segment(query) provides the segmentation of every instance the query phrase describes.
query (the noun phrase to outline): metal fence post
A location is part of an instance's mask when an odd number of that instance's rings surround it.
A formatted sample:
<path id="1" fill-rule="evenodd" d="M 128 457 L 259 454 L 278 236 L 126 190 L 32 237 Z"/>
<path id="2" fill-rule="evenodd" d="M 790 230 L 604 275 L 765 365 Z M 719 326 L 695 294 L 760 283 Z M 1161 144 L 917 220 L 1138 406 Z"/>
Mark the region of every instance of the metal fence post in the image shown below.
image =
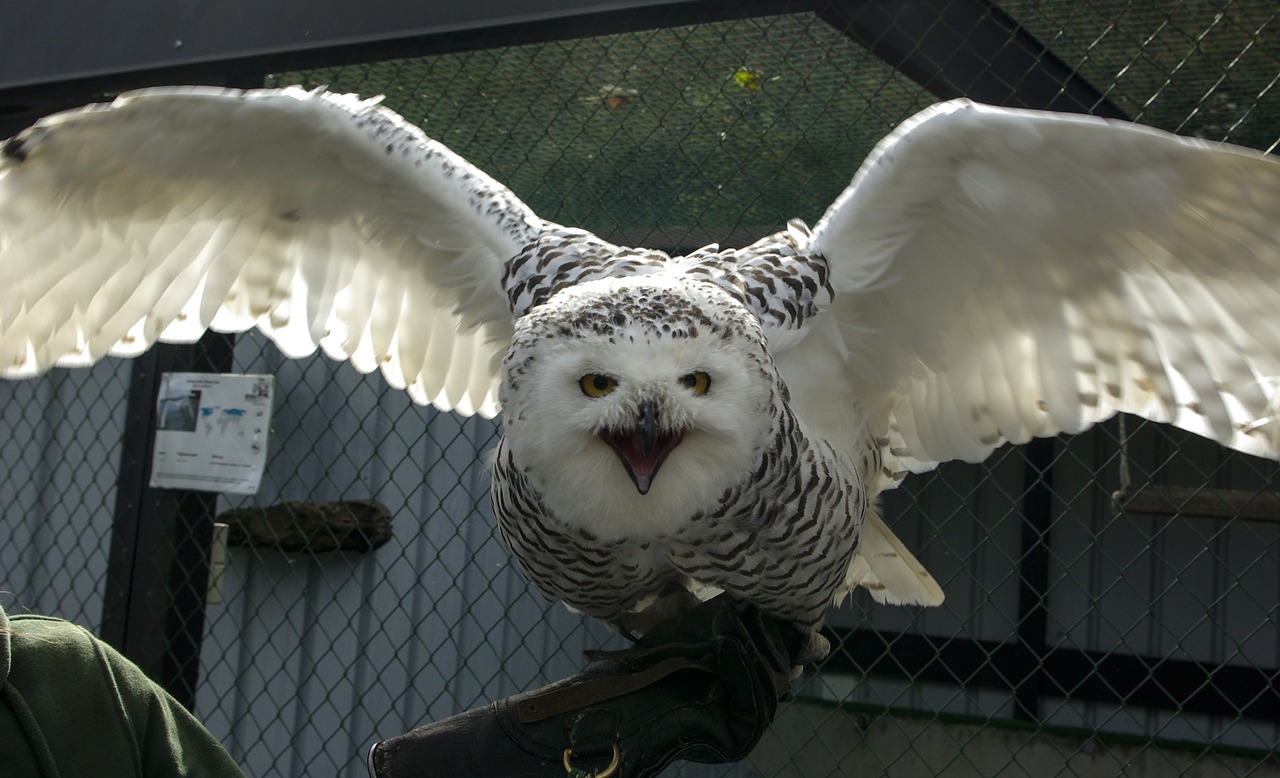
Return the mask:
<path id="1" fill-rule="evenodd" d="M 216 511 L 216 494 L 203 492 L 159 489 L 149 487 L 157 398 L 161 374 L 174 371 L 227 372 L 231 367 L 233 337 L 209 332 L 197 345 L 159 345 L 132 363 L 128 416 L 122 447 L 115 514 L 104 596 L 101 636 L 142 668 L 188 708 L 193 704 L 197 679 L 213 521 Z"/>

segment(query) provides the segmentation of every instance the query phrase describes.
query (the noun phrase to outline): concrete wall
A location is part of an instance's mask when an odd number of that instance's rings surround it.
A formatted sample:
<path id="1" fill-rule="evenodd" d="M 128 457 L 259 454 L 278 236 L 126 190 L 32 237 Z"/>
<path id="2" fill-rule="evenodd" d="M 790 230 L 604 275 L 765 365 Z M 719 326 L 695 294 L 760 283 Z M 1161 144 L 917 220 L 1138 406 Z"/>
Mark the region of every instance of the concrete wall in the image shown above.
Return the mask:
<path id="1" fill-rule="evenodd" d="M 1247 775 L 1256 778 L 1280 777 L 1280 765 L 1246 757 L 1136 743 L 1022 730 L 981 723 L 950 723 L 932 719 L 868 713 L 803 703 L 786 706 L 747 763 L 744 778 L 814 778 L 864 778 L 870 774 L 890 778 L 991 778 L 998 776 L 1033 778 L 1106 778 L 1113 775 L 1128 778 L 1163 778 L 1174 775 L 1214 778 Z"/>

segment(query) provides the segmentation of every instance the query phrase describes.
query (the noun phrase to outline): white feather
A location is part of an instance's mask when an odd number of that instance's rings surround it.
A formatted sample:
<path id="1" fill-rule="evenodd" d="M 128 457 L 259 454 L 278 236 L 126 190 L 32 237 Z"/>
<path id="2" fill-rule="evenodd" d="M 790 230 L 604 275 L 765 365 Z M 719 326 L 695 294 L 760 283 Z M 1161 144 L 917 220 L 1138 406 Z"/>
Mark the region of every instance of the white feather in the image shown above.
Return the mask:
<path id="1" fill-rule="evenodd" d="M 845 582 L 845 589 L 837 592 L 834 602 L 838 605 L 850 589 L 859 586 L 865 587 L 876 601 L 884 604 L 903 605 L 938 606 L 944 601 L 944 593 L 940 586 L 895 534 L 888 528 L 874 511 L 868 511 L 862 524 L 859 550 L 852 561 Z"/>
<path id="2" fill-rule="evenodd" d="M 1082 116 L 992 108 L 958 100 L 932 107 L 902 125 L 878 147 L 813 231 L 812 245 L 830 258 L 838 298 L 831 308 L 847 335 L 846 375 L 860 397 L 892 396 L 887 417 L 872 424 L 889 430 L 901 465 L 914 469 L 954 458 L 977 461 L 1006 441 L 1079 431 L 1121 410 L 1171 422 L 1243 451 L 1275 458 L 1277 450 L 1264 430 L 1248 425 L 1265 416 L 1275 389 L 1260 378 L 1280 372 L 1280 220 L 1280 164 L 1260 153 L 1180 138 L 1144 127 Z"/>
<path id="3" fill-rule="evenodd" d="M 374 101 L 297 89 L 245 91 L 174 87 L 128 93 L 112 103 L 51 116 L 20 136 L 0 166 L 0 249 L 7 287 L 0 295 L 0 374 L 9 377 L 33 376 L 54 364 L 88 364 L 108 353 L 135 356 L 156 340 L 192 341 L 210 327 L 229 332 L 258 326 L 290 356 L 307 355 L 323 344 L 326 353 L 368 371 L 379 368 L 395 386 L 412 386 L 414 400 L 491 415 L 497 411 L 493 364 L 511 327 L 509 317 L 493 317 L 506 303 L 499 283 L 502 265 L 538 221 L 510 193 Z M 469 317 L 454 311 L 470 302 Z"/>

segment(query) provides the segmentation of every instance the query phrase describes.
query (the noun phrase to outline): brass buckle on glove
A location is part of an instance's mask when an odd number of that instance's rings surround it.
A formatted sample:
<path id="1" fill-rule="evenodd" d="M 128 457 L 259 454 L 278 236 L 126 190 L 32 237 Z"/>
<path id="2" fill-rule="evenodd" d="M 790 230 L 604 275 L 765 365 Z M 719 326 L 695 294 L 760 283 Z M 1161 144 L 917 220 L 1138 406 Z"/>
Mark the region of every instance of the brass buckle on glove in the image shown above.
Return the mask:
<path id="1" fill-rule="evenodd" d="M 579 768 L 573 766 L 571 762 L 572 748 L 566 748 L 563 753 L 563 762 L 568 778 L 610 778 L 615 775 L 620 764 L 621 756 L 617 743 L 612 745 L 613 754 L 611 763 L 601 773 L 588 773 Z"/>

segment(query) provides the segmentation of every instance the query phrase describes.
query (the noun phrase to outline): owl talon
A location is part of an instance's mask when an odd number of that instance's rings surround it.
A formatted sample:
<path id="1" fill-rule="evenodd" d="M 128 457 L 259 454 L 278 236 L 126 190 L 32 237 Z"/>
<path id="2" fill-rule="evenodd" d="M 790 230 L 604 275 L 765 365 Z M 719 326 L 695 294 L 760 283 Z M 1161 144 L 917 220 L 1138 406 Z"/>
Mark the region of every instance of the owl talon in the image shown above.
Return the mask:
<path id="1" fill-rule="evenodd" d="M 634 641 L 638 636 L 642 636 L 659 624 L 680 618 L 701 604 L 700 600 L 682 585 L 674 583 L 668 585 L 654 601 L 641 610 L 622 614 L 615 623 L 623 634 Z"/>
<path id="2" fill-rule="evenodd" d="M 800 649 L 795 659 L 798 665 L 802 666 L 819 662 L 827 657 L 830 651 L 830 642 L 817 629 L 810 631 L 806 642 Z"/>

